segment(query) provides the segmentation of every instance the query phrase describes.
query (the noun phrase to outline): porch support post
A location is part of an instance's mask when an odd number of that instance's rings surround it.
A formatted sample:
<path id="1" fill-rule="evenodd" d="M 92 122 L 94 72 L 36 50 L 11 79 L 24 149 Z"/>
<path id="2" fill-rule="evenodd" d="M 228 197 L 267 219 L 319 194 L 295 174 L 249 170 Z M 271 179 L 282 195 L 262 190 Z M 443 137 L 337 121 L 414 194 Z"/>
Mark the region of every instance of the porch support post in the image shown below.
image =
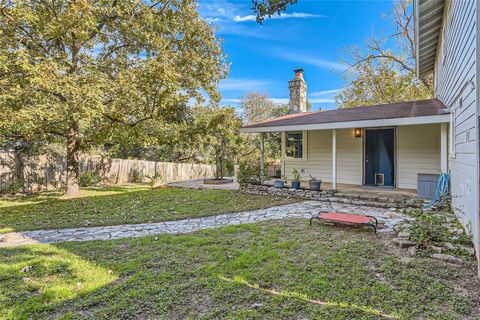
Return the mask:
<path id="1" fill-rule="evenodd" d="M 336 129 L 333 129 L 332 132 L 332 189 L 336 190 L 337 188 L 337 163 L 336 138 Z"/>
<path id="2" fill-rule="evenodd" d="M 448 139 L 448 128 L 447 123 L 441 123 L 440 144 L 440 148 L 441 168 L 441 172 L 443 173 L 447 173 L 448 171 L 448 147 L 447 143 Z"/>
<path id="3" fill-rule="evenodd" d="M 265 167 L 264 148 L 264 137 L 265 133 L 260 133 L 260 182 L 263 184 L 265 176 L 265 172 L 264 171 Z"/>

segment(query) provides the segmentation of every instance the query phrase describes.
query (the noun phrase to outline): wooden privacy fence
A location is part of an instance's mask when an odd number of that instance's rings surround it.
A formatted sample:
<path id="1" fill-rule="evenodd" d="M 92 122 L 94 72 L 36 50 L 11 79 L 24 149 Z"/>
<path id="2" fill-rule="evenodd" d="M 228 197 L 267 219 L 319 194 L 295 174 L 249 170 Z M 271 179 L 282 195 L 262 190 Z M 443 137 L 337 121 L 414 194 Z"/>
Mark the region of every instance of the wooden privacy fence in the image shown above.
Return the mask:
<path id="1" fill-rule="evenodd" d="M 80 171 L 81 175 L 89 172 L 99 179 L 100 184 L 120 184 L 138 182 L 150 182 L 149 177 L 160 176 L 159 181 L 170 182 L 213 177 L 215 173 L 215 165 L 161 162 L 138 160 L 112 159 L 93 156 L 85 156 L 80 158 Z M 66 174 L 66 162 L 64 157 L 39 156 L 23 157 L 19 160 L 13 152 L 0 152 L 0 193 L 12 192 L 12 187 L 17 186 L 13 189 L 22 189 L 28 192 L 61 188 L 65 186 Z"/>

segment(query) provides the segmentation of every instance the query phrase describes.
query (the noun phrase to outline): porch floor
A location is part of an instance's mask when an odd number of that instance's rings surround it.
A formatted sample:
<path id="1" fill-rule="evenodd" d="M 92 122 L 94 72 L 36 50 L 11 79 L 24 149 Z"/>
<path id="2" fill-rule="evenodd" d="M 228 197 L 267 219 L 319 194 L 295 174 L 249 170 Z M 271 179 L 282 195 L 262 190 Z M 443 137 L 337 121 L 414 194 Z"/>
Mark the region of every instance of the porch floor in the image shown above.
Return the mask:
<path id="1" fill-rule="evenodd" d="M 417 198 L 417 191 L 414 189 L 389 188 L 373 187 L 356 185 L 346 184 L 341 184 L 337 183 L 337 194 L 358 194 L 367 195 L 373 197 L 382 198 L 386 198 L 398 200 L 411 199 Z M 321 186 L 321 190 L 332 190 L 332 184 L 328 182 L 322 182 Z M 306 181 L 301 181 L 301 188 L 308 189 L 310 184 Z M 287 185 L 290 186 L 290 181 Z"/>

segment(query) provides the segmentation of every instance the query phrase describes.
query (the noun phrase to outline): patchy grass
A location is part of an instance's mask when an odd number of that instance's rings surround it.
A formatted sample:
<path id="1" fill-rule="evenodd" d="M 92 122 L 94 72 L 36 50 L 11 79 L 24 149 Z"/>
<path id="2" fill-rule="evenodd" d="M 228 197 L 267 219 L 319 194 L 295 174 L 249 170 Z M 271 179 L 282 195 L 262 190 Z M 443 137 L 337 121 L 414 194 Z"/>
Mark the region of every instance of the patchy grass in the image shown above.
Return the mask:
<path id="1" fill-rule="evenodd" d="M 0 233 L 17 230 L 18 231 L 42 229 L 50 229 L 87 226 L 98 226 L 153 222 L 190 218 L 269 207 L 292 202 L 291 200 L 244 194 L 235 191 L 217 190 L 199 190 L 168 188 L 152 190 L 142 186 L 117 187 L 88 188 L 82 189 L 82 197 L 73 199 L 61 199 L 59 193 L 45 193 L 34 196 L 0 198 Z"/>
<path id="2" fill-rule="evenodd" d="M 192 234 L 177 236 L 168 235 L 120 240 L 33 246 L 0 250 L 0 316 L 17 318 L 132 319 L 158 318 L 179 319 L 192 318 L 263 319 L 313 319 L 475 319 L 479 311 L 480 288 L 473 263 L 461 267 L 449 265 L 429 258 L 409 258 L 385 245 L 382 239 L 368 232 L 317 225 L 309 227 L 305 220 L 286 220 L 200 231 Z M 84 288 L 89 279 L 95 279 L 88 289 Z M 22 267 L 33 266 L 28 272 L 21 272 Z"/>

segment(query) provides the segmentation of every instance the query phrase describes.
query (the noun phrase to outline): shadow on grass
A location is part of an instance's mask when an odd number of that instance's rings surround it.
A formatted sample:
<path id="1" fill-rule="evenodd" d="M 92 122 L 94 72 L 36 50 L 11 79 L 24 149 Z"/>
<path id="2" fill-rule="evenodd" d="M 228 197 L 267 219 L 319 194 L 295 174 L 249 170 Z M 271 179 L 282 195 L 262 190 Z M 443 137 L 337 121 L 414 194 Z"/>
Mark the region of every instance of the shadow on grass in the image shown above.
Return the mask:
<path id="1" fill-rule="evenodd" d="M 0 199 L 0 207 L 4 202 L 4 206 L 0 208 L 0 232 L 13 231 L 22 231 L 44 229 L 55 229 L 79 227 L 86 227 L 158 222 L 200 217 L 204 216 L 264 208 L 293 202 L 292 200 L 243 194 L 236 191 L 218 190 L 199 190 L 174 188 L 148 189 L 143 186 L 128 186 L 122 187 L 116 186 L 103 188 L 86 188 L 82 190 L 83 196 L 78 198 L 68 199 L 61 199 L 57 196 L 48 195 L 44 197 L 40 196 L 29 199 Z"/>
<path id="2" fill-rule="evenodd" d="M 0 197 L 0 209 L 3 207 L 9 207 L 34 204 L 49 201 L 51 200 L 66 201 L 91 197 L 103 196 L 105 194 L 109 195 L 114 194 L 118 194 L 146 190 L 147 185 L 136 184 L 136 185 L 109 186 L 89 187 L 82 187 L 80 197 L 69 199 L 62 199 L 63 191 L 56 190 L 54 191 L 43 191 L 38 193 L 26 194 L 27 195 L 6 196 Z"/>
<path id="3" fill-rule="evenodd" d="M 404 263 L 395 253 L 386 252 L 380 239 L 365 232 L 330 228 L 322 226 L 308 227 L 303 219 L 234 226 L 179 236 L 168 235 L 109 241 L 96 241 L 81 243 L 64 243 L 43 247 L 39 245 L 29 248 L 8 250 L 6 262 L 0 261 L 1 278 L 8 284 L 0 289 L 6 300 L 0 300 L 8 310 L 34 318 L 43 316 L 134 319 L 143 318 L 280 318 L 367 319 L 402 318 L 462 319 L 478 307 L 478 288 L 457 290 L 462 274 L 457 267 L 446 265 L 425 258 Z M 37 278 L 33 291 L 23 282 L 22 277 Z M 94 282 L 88 289 L 76 290 L 76 283 Z M 33 265 L 31 271 L 24 274 L 19 270 L 25 265 Z M 473 270 L 468 270 L 465 281 L 475 277 Z M 61 286 L 67 286 L 64 293 Z"/>

